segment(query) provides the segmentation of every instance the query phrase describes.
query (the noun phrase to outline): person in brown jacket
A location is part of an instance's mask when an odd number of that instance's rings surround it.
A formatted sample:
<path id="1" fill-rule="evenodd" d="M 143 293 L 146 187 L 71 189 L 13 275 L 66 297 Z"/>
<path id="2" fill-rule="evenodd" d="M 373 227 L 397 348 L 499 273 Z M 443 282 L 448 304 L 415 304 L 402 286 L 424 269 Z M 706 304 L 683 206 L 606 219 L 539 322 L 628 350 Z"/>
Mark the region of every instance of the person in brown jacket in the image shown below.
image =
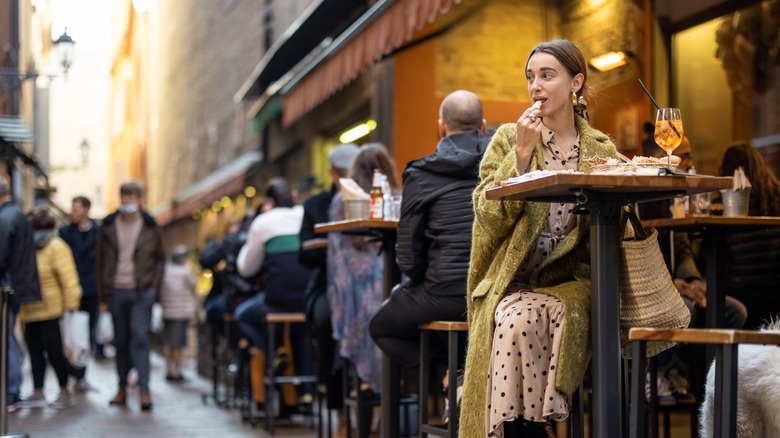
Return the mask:
<path id="1" fill-rule="evenodd" d="M 130 368 L 132 348 L 133 363 L 138 373 L 140 393 L 140 406 L 143 411 L 151 411 L 152 403 L 149 387 L 149 338 L 152 310 L 162 283 L 165 263 L 165 256 L 161 229 L 152 217 L 139 206 L 144 190 L 139 182 L 131 180 L 122 184 L 120 188 L 121 206 L 104 219 L 98 232 L 96 265 L 98 298 L 102 310 L 111 312 L 115 331 L 116 358 L 119 389 L 109 405 L 125 406 L 127 379 Z"/>

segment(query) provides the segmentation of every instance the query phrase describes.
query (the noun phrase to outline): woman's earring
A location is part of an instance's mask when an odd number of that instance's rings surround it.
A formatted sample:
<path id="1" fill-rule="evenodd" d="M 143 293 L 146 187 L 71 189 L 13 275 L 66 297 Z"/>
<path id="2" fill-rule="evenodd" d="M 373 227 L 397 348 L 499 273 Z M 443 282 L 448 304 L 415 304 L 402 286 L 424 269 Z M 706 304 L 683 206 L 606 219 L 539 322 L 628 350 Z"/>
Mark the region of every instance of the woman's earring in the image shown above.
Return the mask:
<path id="1" fill-rule="evenodd" d="M 572 91 L 571 100 L 572 105 L 575 107 L 578 105 L 578 98 L 576 94 L 576 92 Z"/>

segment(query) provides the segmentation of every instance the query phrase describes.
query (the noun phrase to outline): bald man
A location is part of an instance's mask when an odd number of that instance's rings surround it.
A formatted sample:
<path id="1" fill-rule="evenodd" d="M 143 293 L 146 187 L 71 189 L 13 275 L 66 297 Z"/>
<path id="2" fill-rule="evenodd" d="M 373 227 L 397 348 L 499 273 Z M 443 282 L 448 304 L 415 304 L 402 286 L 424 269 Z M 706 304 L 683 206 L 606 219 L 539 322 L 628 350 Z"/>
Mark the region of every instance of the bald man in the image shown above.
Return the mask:
<path id="1" fill-rule="evenodd" d="M 397 263 L 408 280 L 395 289 L 370 322 L 370 333 L 377 345 L 396 362 L 406 366 L 413 366 L 419 363 L 419 324 L 436 320 L 466 321 L 465 291 L 471 244 L 471 230 L 474 216 L 472 206 L 471 195 L 479 181 L 478 172 L 479 164 L 489 142 L 480 100 L 473 92 L 458 90 L 448 95 L 442 102 L 439 113 L 438 128 L 441 139 L 432 154 L 408 163 L 403 175 L 401 215 L 398 226 Z M 446 353 L 446 345 L 442 342 L 432 346 L 443 358 Z"/>

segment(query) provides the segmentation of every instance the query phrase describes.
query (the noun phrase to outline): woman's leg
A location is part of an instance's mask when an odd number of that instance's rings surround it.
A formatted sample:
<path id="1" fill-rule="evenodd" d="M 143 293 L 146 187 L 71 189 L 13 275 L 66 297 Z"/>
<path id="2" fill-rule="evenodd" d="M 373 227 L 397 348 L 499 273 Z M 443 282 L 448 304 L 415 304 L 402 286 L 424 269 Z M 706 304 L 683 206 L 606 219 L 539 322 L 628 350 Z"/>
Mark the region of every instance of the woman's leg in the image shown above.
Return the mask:
<path id="1" fill-rule="evenodd" d="M 49 361 L 54 369 L 58 379 L 58 382 L 61 388 L 66 388 L 68 380 L 68 369 L 69 365 L 64 355 L 61 334 L 58 319 L 43 321 L 39 323 L 41 328 L 40 337 L 44 349 Z"/>
<path id="2" fill-rule="evenodd" d="M 42 390 L 44 384 L 44 380 L 46 363 L 44 353 L 43 343 L 40 339 L 41 333 L 40 322 L 32 322 L 25 325 L 24 337 L 30 359 L 33 381 L 35 390 Z"/>

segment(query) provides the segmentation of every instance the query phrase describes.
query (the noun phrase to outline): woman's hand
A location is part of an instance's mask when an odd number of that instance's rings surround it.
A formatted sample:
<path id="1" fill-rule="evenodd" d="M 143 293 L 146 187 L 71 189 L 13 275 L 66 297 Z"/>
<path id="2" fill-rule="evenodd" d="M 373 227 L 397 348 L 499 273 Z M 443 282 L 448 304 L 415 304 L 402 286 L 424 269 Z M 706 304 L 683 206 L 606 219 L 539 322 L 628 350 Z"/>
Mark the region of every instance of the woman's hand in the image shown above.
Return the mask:
<path id="1" fill-rule="evenodd" d="M 540 135 L 542 127 L 542 121 L 540 114 L 541 101 L 536 101 L 532 106 L 525 110 L 517 121 L 517 129 L 515 149 L 517 161 L 517 169 L 519 174 L 526 174 L 532 154 Z"/>

